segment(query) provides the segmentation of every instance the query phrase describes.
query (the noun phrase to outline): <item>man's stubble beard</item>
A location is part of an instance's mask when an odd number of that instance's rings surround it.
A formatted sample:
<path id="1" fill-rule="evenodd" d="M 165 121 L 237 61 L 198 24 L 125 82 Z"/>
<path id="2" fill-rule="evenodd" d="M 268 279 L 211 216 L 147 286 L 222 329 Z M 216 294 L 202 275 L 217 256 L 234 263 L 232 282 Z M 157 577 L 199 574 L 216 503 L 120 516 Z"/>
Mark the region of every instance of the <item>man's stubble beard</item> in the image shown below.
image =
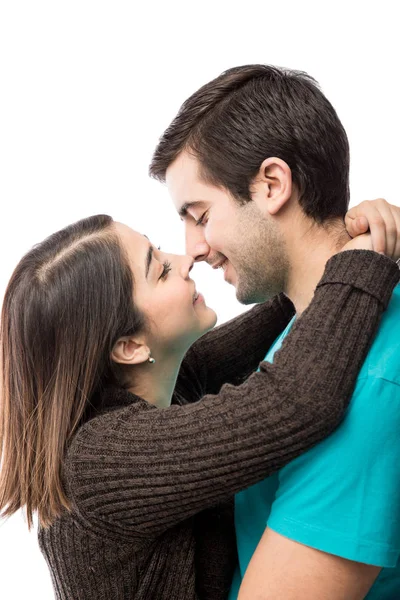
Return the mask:
<path id="1" fill-rule="evenodd" d="M 237 239 L 243 240 L 236 250 L 235 267 L 237 277 L 236 290 L 236 296 L 238 301 L 243 304 L 250 304 L 263 302 L 285 290 L 289 268 L 289 261 L 284 238 L 277 226 L 271 219 L 265 218 L 251 201 L 248 206 L 243 207 L 244 211 L 238 228 Z"/>

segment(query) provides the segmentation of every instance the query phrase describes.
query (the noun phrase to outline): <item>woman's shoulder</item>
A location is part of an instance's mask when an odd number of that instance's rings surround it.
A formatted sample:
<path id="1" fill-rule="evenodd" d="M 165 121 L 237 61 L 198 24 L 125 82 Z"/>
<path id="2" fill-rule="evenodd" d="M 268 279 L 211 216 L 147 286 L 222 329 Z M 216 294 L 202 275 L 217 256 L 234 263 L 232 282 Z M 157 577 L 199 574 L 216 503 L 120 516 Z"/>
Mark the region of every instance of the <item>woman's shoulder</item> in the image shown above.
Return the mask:
<path id="1" fill-rule="evenodd" d="M 104 443 L 109 443 L 115 434 L 126 425 L 134 426 L 135 415 L 156 408 L 142 398 L 121 387 L 109 386 L 96 396 L 96 401 L 89 404 L 85 416 L 69 441 L 66 453 L 66 461 L 78 458 L 84 450 L 86 459 L 91 455 L 90 449 L 94 450 L 97 446 L 104 447 Z"/>

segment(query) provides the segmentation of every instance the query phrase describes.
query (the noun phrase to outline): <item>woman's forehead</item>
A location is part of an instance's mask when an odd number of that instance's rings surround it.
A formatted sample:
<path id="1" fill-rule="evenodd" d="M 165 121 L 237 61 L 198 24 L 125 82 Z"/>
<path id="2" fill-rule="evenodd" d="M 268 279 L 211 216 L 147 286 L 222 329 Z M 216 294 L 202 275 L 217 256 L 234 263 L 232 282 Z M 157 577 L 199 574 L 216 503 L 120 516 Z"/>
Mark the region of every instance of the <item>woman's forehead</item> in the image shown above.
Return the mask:
<path id="1" fill-rule="evenodd" d="M 119 222 L 114 222 L 115 226 L 118 233 L 124 240 L 124 242 L 138 249 L 145 247 L 147 248 L 149 244 L 149 239 L 146 235 L 139 232 L 133 229 L 127 225 Z"/>
<path id="2" fill-rule="evenodd" d="M 130 259 L 132 265 L 136 269 L 141 267 L 143 271 L 145 267 L 145 261 L 149 247 L 151 244 L 147 237 L 143 234 L 136 231 L 123 223 L 115 222 L 115 227 L 118 234 Z"/>

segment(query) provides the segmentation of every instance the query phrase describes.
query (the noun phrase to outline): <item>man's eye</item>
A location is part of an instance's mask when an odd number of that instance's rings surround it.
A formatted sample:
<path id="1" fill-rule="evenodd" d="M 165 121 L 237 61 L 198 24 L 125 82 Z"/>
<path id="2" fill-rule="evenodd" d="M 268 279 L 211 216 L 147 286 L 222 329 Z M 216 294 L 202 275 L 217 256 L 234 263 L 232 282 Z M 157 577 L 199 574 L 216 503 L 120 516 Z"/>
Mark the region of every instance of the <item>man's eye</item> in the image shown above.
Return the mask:
<path id="1" fill-rule="evenodd" d="M 165 279 L 170 271 L 171 271 L 171 263 L 167 261 L 166 260 L 163 264 L 163 271 L 159 278 L 160 279 Z"/>
<path id="2" fill-rule="evenodd" d="M 203 225 L 207 222 L 206 219 L 207 215 L 207 211 L 206 210 L 196 222 L 195 224 L 196 226 Z"/>

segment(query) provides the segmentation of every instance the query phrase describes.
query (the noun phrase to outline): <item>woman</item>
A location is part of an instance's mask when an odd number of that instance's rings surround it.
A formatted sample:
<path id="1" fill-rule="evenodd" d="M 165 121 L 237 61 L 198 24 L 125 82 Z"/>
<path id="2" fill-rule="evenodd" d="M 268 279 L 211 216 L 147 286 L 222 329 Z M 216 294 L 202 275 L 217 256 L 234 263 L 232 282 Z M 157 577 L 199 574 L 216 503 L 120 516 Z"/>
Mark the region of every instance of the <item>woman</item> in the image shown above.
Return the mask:
<path id="1" fill-rule="evenodd" d="M 102 214 L 77 222 L 36 245 L 19 263 L 8 285 L 2 310 L 1 333 L 2 386 L 0 507 L 6 516 L 25 506 L 30 528 L 34 511 L 39 512 L 39 542 L 50 569 L 58 599 L 166 599 L 225 598 L 235 562 L 231 500 L 233 494 L 272 473 L 332 431 L 343 415 L 357 375 L 382 312 L 400 275 L 395 263 L 383 256 L 367 251 L 341 252 L 329 261 L 311 306 L 303 313 L 272 366 L 263 362 L 258 373 L 253 373 L 273 341 L 293 316 L 293 306 L 283 294 L 194 341 L 215 325 L 215 313 L 206 306 L 189 276 L 193 262 L 191 258 L 166 255 L 152 246 L 147 238 Z"/>

